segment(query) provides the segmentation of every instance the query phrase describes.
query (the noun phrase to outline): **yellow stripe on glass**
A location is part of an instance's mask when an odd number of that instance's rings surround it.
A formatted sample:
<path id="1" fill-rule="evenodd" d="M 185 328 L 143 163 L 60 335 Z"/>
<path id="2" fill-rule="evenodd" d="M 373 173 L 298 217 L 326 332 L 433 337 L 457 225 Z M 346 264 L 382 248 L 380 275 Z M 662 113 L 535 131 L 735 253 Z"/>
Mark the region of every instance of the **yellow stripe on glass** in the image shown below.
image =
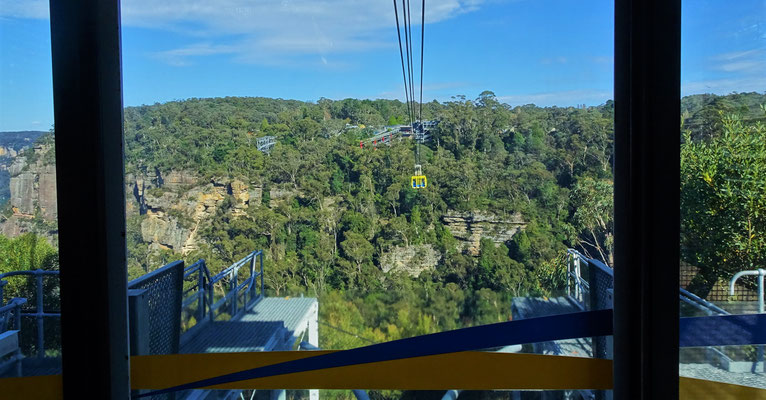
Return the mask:
<path id="1" fill-rule="evenodd" d="M 547 355 L 480 352 L 462 352 L 324 369 L 242 381 L 210 387 L 216 389 L 352 389 L 446 390 L 450 388 L 472 390 L 532 389 L 545 390 L 576 389 L 610 389 L 612 385 L 612 362 L 608 360 Z M 331 353 L 331 351 L 302 351 L 294 352 L 220 353 L 147 356 L 131 357 L 131 385 L 133 389 L 160 389 L 235 372 L 318 355 Z M 766 400 L 766 390 L 738 385 L 681 377 L 679 381 L 681 399 L 733 399 Z M 61 375 L 0 379 L 0 398 L 32 398 L 42 400 L 58 400 L 63 398 Z"/>

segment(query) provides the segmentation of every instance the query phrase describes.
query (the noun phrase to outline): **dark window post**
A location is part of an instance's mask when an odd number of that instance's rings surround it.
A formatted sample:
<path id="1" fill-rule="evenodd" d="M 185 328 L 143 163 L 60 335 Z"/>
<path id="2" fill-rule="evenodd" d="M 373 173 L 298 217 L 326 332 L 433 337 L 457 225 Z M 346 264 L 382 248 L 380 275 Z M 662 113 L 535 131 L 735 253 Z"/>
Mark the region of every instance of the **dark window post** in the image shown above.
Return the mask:
<path id="1" fill-rule="evenodd" d="M 614 399 L 678 399 L 679 252 L 680 62 L 681 0 L 616 0 L 615 9 L 615 259 L 614 320 Z"/>
<path id="2" fill-rule="evenodd" d="M 129 391 L 127 299 L 123 154 L 123 130 L 119 2 L 115 0 L 86 0 L 76 1 L 50 0 L 50 8 L 59 223 L 59 248 L 61 268 L 61 294 L 64 398 L 129 399 Z"/>

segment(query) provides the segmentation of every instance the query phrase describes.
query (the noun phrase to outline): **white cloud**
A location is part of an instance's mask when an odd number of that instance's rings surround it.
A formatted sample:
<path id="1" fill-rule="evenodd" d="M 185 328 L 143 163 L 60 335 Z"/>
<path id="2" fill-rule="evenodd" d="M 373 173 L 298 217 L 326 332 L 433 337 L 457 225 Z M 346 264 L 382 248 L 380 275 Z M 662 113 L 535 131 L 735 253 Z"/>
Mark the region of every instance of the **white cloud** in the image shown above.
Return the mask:
<path id="1" fill-rule="evenodd" d="M 431 97 L 424 97 L 423 101 L 428 103 L 431 99 L 435 98 L 439 100 L 448 100 L 450 95 L 453 95 L 454 89 L 463 88 L 470 85 L 467 82 L 442 82 L 424 83 L 423 87 L 424 95 Z M 398 88 L 378 93 L 374 95 L 366 96 L 366 98 L 377 99 L 375 98 L 397 99 L 404 102 L 405 98 L 404 86 L 400 84 Z M 416 96 L 419 96 L 419 83 L 415 81 Z"/>
<path id="2" fill-rule="evenodd" d="M 714 64 L 714 69 L 721 71 L 735 73 L 743 74 L 762 75 L 766 68 L 766 50 L 761 48 L 747 50 L 734 52 L 724 53 L 712 57 Z"/>
<path id="3" fill-rule="evenodd" d="M 191 62 L 190 57 L 215 54 L 230 53 L 241 62 L 268 63 L 269 57 L 273 56 L 284 61 L 299 55 L 316 55 L 324 58 L 325 62 L 332 64 L 329 55 L 364 51 L 389 46 L 395 23 L 392 3 L 384 0 L 195 0 L 123 0 L 122 5 L 122 22 L 124 26 L 151 28 L 178 32 L 206 43 L 203 47 L 195 45 L 164 51 L 156 56 L 174 65 L 184 65 Z M 426 23 L 434 23 L 476 10 L 485 0 L 430 0 L 426 5 Z M 48 0 L 0 0 L 0 16 L 43 19 L 48 17 Z M 421 12 L 419 1 L 411 5 L 413 26 L 419 26 Z"/>
<path id="4" fill-rule="evenodd" d="M 544 58 L 540 60 L 540 63 L 544 65 L 557 64 L 565 64 L 568 62 L 568 58 L 563 56 L 558 56 L 556 57 Z"/>
<path id="5" fill-rule="evenodd" d="M 497 96 L 498 100 L 513 106 L 519 105 L 534 104 L 540 106 L 568 106 L 580 104 L 585 104 L 594 105 L 601 104 L 614 97 L 611 91 L 595 90 L 574 90 L 538 93 L 524 94 L 518 94 Z"/>
<path id="6" fill-rule="evenodd" d="M 743 58 L 747 58 L 751 56 L 758 55 L 763 53 L 763 49 L 751 49 L 749 50 L 741 51 L 724 53 L 716 55 L 714 59 L 726 61 L 729 61 Z"/>
<path id="7" fill-rule="evenodd" d="M 681 90 L 683 96 L 694 94 L 709 93 L 723 95 L 735 92 L 762 92 L 766 91 L 766 77 L 760 76 L 758 77 L 751 77 L 727 79 L 717 79 L 711 80 L 683 82 Z"/>

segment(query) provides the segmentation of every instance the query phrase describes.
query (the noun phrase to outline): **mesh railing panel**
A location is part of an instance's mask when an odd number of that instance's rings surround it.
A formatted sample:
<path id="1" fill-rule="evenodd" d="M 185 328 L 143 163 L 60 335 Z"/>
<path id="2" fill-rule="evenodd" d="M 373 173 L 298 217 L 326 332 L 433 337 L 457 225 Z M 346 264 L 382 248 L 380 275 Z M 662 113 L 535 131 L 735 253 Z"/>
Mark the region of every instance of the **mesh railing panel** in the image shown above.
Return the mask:
<path id="1" fill-rule="evenodd" d="M 588 262 L 588 279 L 590 287 L 590 310 L 596 310 L 611 309 L 613 306 L 612 302 L 613 280 L 613 270 L 597 260 L 590 259 Z M 593 356 L 596 358 L 608 358 L 607 337 L 593 337 Z"/>
<path id="2" fill-rule="evenodd" d="M 182 301 L 183 261 L 176 261 L 133 281 L 128 284 L 128 289 L 143 289 L 147 290 L 149 338 L 149 354 L 174 354 L 179 352 L 179 345 Z"/>

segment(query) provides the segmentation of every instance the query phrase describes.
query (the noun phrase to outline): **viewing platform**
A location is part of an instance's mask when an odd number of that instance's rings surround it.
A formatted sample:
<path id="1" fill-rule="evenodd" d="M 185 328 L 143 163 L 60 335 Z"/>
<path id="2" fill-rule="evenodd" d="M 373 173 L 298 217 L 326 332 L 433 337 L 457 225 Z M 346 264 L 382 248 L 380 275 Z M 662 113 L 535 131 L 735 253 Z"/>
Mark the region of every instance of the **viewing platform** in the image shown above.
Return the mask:
<path id="1" fill-rule="evenodd" d="M 516 320 L 584 311 L 611 309 L 613 305 L 613 289 L 614 281 L 613 270 L 599 261 L 584 256 L 571 248 L 568 252 L 567 269 L 567 283 L 565 295 L 555 297 L 515 297 L 512 301 L 512 318 Z M 679 368 L 680 376 L 766 389 L 766 375 L 763 368 L 763 363 L 736 359 L 742 352 L 735 346 L 730 346 L 729 350 L 722 347 L 702 347 L 681 349 L 681 357 Z M 612 358 L 612 336 L 606 337 L 583 338 L 537 343 L 532 344 L 531 351 L 535 353 L 581 357 Z M 739 313 L 743 310 L 751 308 L 753 304 L 745 305 L 740 302 L 727 303 L 726 308 L 732 307 L 732 313 L 681 288 L 679 288 L 679 300 L 682 305 L 700 315 L 725 315 Z M 599 398 L 594 391 L 580 390 L 565 393 L 565 399 L 586 399 Z"/>
<path id="2" fill-rule="evenodd" d="M 318 302 L 316 298 L 300 297 L 266 297 L 264 293 L 262 251 L 254 251 L 221 272 L 211 276 L 204 259 L 185 267 L 183 261 L 175 261 L 128 283 L 131 355 L 275 351 L 298 350 L 302 341 L 318 348 Z M 59 329 L 61 313 L 50 310 L 57 301 L 44 293 L 52 287 L 57 287 L 59 271 L 16 271 L 0 275 L 0 289 L 8 284 L 8 279 L 28 279 L 36 285 L 31 307 L 26 298 L 12 298 L 0 310 L 0 351 L 8 346 L 8 351 L 0 356 L 0 377 L 61 374 L 61 366 Z M 192 390 L 177 395 L 175 399 L 239 398 L 241 391 L 224 391 Z M 311 399 L 318 399 L 318 391 L 311 390 Z"/>

